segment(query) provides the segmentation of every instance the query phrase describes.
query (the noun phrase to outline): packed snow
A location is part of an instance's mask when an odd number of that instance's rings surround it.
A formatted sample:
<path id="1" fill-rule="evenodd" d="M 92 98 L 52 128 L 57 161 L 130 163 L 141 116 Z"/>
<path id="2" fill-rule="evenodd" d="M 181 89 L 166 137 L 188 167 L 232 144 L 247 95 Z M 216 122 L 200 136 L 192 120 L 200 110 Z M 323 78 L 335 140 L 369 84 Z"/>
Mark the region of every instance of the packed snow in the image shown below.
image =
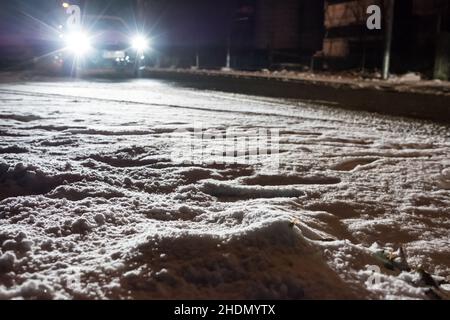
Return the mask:
<path id="1" fill-rule="evenodd" d="M 337 109 L 296 101 L 271 99 L 192 89 L 172 83 L 150 80 L 116 81 L 37 81 L 0 85 L 0 299 L 162 299 L 166 298 L 293 299 L 448 299 L 450 264 L 450 127 L 434 123 Z M 247 161 L 247 150 L 238 150 L 229 162 L 201 161 L 189 163 L 174 159 L 173 154 L 182 148 L 186 138 L 200 124 L 205 131 L 225 132 L 229 128 L 248 130 L 257 128 L 276 129 L 280 132 L 279 152 L 257 161 Z M 218 141 L 202 141 L 204 149 L 216 149 Z M 274 171 L 273 156 L 280 167 Z"/>

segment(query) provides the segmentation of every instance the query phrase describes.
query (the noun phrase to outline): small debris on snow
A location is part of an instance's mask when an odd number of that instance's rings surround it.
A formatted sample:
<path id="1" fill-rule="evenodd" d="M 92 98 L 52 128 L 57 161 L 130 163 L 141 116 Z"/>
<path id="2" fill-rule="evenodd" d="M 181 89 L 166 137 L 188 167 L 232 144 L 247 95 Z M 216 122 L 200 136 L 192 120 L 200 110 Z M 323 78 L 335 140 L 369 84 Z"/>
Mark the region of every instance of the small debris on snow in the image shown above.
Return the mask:
<path id="1" fill-rule="evenodd" d="M 0 256 L 0 274 L 9 272 L 14 270 L 14 265 L 16 258 L 16 257 L 13 253 L 9 252 L 7 252 Z"/>
<path id="2" fill-rule="evenodd" d="M 81 234 L 85 234 L 91 231 L 92 230 L 92 226 L 91 225 L 87 220 L 83 218 L 79 218 L 71 224 L 71 229 L 73 233 Z"/>

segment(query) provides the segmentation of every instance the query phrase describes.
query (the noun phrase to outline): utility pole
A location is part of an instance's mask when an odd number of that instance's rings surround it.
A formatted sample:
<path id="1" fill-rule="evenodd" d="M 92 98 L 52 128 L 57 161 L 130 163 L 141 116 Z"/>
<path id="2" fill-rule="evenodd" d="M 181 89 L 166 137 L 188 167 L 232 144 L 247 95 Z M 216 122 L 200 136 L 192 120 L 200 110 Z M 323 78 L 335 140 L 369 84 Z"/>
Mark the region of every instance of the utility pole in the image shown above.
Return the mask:
<path id="1" fill-rule="evenodd" d="M 439 8 L 441 10 L 437 13 L 436 34 L 436 49 L 434 65 L 434 73 L 433 78 L 441 80 L 448 80 L 450 77 L 450 57 L 449 59 L 450 51 L 450 33 L 442 31 L 442 25 L 448 11 L 449 3 L 443 0 Z"/>
<path id="2" fill-rule="evenodd" d="M 393 30 L 394 16 L 394 12 L 395 0 L 385 0 L 385 4 L 387 1 L 385 16 L 385 23 L 386 27 L 385 42 L 384 55 L 382 72 L 382 76 L 384 80 L 389 79 L 390 70 L 391 52 L 392 40 Z"/>
<path id="3" fill-rule="evenodd" d="M 222 69 L 229 72 L 231 69 L 231 57 L 233 29 L 235 20 L 235 12 L 236 8 L 235 6 L 236 4 L 234 0 L 228 10 L 228 20 L 229 18 L 228 27 L 228 31 L 226 59 L 226 64 L 225 68 Z"/>
<path id="4" fill-rule="evenodd" d="M 231 69 L 231 34 L 230 35 L 228 38 L 227 48 L 226 65 L 226 69 L 229 70 Z M 231 31 L 229 32 L 231 33 Z"/>
<path id="5" fill-rule="evenodd" d="M 196 63 L 195 68 L 198 69 L 200 68 L 200 59 L 198 50 L 197 49 L 196 56 Z"/>

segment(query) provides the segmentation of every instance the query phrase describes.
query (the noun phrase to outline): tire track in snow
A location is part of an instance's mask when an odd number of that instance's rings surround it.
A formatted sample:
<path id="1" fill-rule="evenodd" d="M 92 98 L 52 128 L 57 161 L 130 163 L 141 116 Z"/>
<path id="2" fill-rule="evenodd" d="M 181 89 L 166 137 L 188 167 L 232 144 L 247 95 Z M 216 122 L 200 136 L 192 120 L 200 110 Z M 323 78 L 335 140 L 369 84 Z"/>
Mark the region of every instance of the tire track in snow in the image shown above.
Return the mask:
<path id="1" fill-rule="evenodd" d="M 313 118 L 296 115 L 289 115 L 277 113 L 263 112 L 256 112 L 235 110 L 203 108 L 201 107 L 185 106 L 169 104 L 164 104 L 129 100 L 111 99 L 96 97 L 87 95 L 81 96 L 53 93 L 29 91 L 6 89 L 0 89 L 0 93 L 6 94 L 21 95 L 43 97 L 54 97 L 70 99 L 77 99 L 81 98 L 93 101 L 106 102 L 111 102 L 121 104 L 132 104 L 144 106 L 150 106 L 194 110 L 207 112 L 230 113 L 236 113 L 245 115 L 264 116 L 272 116 L 300 119 L 310 121 L 317 121 L 331 123 L 338 123 L 345 124 L 348 122 L 342 120 Z"/>

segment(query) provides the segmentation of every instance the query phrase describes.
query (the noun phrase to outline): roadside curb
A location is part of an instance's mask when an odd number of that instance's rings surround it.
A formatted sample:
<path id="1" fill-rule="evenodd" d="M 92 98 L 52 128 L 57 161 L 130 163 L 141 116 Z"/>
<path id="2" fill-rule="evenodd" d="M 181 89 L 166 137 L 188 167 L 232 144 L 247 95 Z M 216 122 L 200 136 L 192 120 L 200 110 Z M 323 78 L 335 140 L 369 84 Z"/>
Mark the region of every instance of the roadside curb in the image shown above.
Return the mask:
<path id="1" fill-rule="evenodd" d="M 176 81 L 186 86 L 212 90 L 279 98 L 306 100 L 319 104 L 329 105 L 354 110 L 361 110 L 397 116 L 403 116 L 446 123 L 450 123 L 450 95 L 425 92 L 418 92 L 404 91 L 401 85 L 387 85 L 381 82 L 376 84 L 366 83 L 350 83 L 343 81 L 332 81 L 308 79 L 297 79 L 280 76 L 270 76 L 241 72 L 237 73 L 229 72 L 202 70 L 162 69 L 149 69 L 144 72 L 145 77 Z"/>

